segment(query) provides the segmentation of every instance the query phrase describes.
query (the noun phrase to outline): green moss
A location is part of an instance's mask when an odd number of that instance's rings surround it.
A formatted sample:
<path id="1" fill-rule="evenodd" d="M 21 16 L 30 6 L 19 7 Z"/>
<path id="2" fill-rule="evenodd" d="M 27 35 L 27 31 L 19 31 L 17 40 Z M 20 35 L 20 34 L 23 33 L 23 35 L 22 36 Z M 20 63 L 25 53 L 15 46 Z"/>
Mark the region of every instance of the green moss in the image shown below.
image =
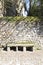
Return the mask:
<path id="1" fill-rule="evenodd" d="M 33 22 L 37 22 L 41 20 L 37 17 L 30 16 L 26 17 L 20 16 L 10 17 L 6 16 L 8 17 L 1 17 L 0 20 L 3 19 L 1 20 L 6 20 L 8 22 L 15 22 L 22 21 Z"/>
<path id="2" fill-rule="evenodd" d="M 34 44 L 34 42 L 30 41 L 22 41 L 20 42 L 15 43 L 17 44 Z"/>
<path id="3" fill-rule="evenodd" d="M 27 17 L 25 20 L 29 22 L 36 22 L 37 20 L 37 23 L 40 19 L 38 17 L 34 17 L 30 16 L 32 17 Z"/>
<path id="4" fill-rule="evenodd" d="M 34 45 L 36 51 L 37 50 L 41 50 L 41 46 L 39 45 L 40 43 L 39 44 L 37 43 Z"/>

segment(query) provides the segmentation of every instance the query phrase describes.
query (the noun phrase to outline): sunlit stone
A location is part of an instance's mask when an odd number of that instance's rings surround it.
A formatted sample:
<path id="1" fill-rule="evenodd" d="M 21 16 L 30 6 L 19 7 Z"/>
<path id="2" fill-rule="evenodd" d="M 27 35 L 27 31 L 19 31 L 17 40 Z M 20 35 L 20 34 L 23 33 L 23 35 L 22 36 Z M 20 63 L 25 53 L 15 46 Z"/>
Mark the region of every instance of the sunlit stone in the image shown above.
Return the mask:
<path id="1" fill-rule="evenodd" d="M 3 17 L 2 7 L 2 3 L 1 0 L 0 1 L 0 17 Z"/>

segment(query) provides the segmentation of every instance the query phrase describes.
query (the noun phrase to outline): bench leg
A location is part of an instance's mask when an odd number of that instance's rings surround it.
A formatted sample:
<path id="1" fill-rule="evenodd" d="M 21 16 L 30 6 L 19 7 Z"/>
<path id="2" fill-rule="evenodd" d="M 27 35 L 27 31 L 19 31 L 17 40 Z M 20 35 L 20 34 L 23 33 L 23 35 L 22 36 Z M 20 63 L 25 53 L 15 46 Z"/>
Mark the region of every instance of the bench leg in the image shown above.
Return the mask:
<path id="1" fill-rule="evenodd" d="M 18 47 L 16 47 L 16 51 L 18 51 Z"/>
<path id="2" fill-rule="evenodd" d="M 10 51 L 10 47 L 7 47 L 7 51 Z"/>
<path id="3" fill-rule="evenodd" d="M 26 47 L 23 47 L 23 51 L 26 52 Z"/>

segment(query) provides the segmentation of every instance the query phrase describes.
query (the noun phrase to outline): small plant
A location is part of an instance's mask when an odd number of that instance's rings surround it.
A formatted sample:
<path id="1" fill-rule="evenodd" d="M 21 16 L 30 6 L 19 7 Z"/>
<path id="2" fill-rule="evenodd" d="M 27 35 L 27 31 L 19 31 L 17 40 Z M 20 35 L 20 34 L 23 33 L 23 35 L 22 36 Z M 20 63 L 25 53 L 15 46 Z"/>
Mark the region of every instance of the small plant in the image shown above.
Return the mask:
<path id="1" fill-rule="evenodd" d="M 36 50 L 41 50 L 41 46 L 37 43 L 35 46 Z"/>
<path id="2" fill-rule="evenodd" d="M 37 47 L 36 50 L 41 50 L 41 48 Z"/>

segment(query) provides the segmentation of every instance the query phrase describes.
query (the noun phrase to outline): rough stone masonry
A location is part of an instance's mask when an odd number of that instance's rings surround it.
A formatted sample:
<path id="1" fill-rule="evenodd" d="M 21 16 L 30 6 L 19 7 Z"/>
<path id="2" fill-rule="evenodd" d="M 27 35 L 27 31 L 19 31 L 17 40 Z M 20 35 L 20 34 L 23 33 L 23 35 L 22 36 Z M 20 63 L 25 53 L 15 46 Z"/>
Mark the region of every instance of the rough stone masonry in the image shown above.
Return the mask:
<path id="1" fill-rule="evenodd" d="M 34 43 L 39 45 L 39 46 L 43 47 L 43 37 L 40 37 L 38 34 L 39 30 L 38 27 L 39 29 L 38 24 L 36 27 L 34 22 L 33 24 L 32 24 L 26 21 L 20 21 L 16 26 L 14 21 L 13 23 L 11 22 L 12 23 L 8 22 L 7 22 L 4 20 L 2 21 L 0 21 L 0 44 L 4 44 L 3 45 L 8 43 L 11 42 L 12 43 L 22 41 L 30 41 L 34 42 Z"/>

